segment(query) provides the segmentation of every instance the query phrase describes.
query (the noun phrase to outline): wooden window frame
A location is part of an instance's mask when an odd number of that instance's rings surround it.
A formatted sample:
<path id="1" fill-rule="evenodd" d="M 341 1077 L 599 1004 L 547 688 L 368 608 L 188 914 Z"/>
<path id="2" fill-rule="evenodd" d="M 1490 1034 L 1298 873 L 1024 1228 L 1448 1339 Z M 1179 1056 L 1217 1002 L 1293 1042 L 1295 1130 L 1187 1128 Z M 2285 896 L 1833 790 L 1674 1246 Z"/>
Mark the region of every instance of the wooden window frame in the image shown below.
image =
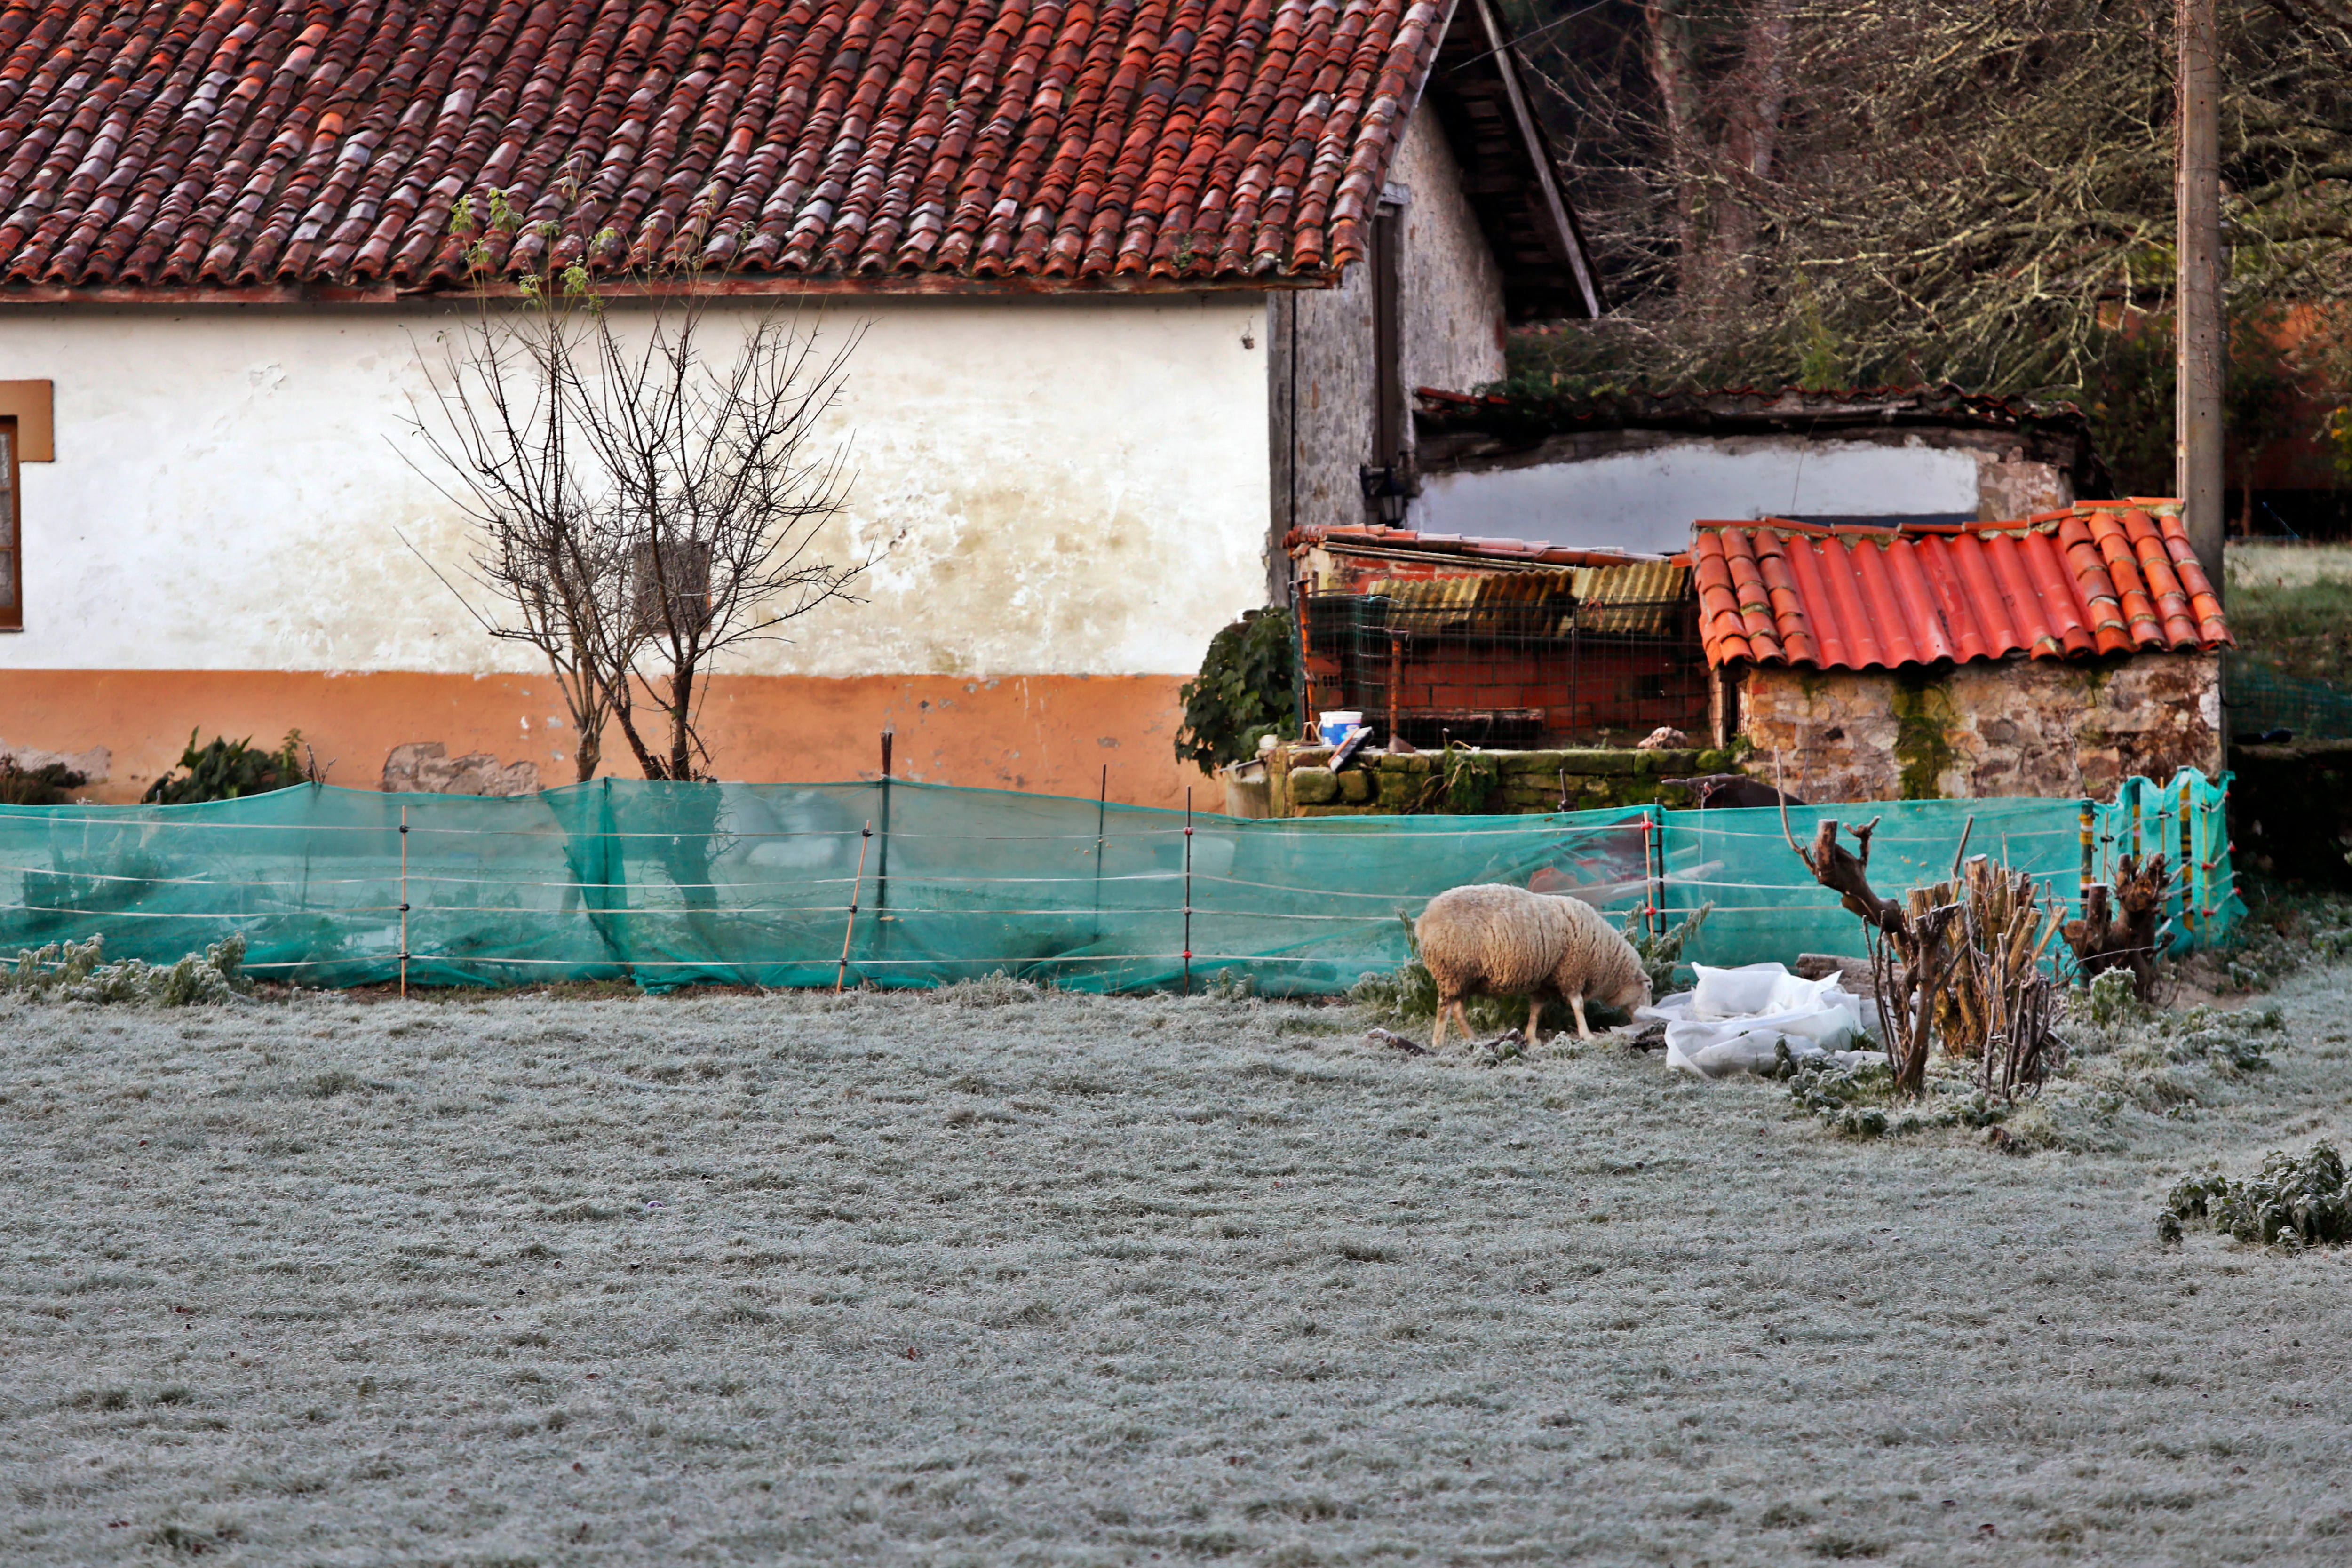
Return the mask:
<path id="1" fill-rule="evenodd" d="M 5 433 L 6 447 L 5 471 L 0 473 L 6 485 L 7 528 L 5 565 L 0 565 L 7 592 L 0 606 L 0 632 L 22 632 L 24 624 L 23 559 L 24 538 L 21 501 L 22 421 L 15 416 L 0 416 L 0 433 Z"/>

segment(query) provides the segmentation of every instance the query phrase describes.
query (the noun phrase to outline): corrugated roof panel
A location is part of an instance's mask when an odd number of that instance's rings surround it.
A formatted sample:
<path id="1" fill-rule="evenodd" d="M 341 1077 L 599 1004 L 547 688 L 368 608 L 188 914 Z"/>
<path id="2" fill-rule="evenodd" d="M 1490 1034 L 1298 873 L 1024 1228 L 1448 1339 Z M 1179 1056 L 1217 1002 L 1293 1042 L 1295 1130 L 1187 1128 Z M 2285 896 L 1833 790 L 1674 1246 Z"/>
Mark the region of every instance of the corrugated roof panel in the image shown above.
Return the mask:
<path id="1" fill-rule="evenodd" d="M 1794 663 L 1826 668 L 1869 668 L 2023 656 L 2050 658 L 2133 651 L 2217 648 L 2233 645 L 2219 605 L 2193 555 L 2173 502 L 2096 502 L 2031 520 L 1907 531 L 1843 531 L 1778 521 L 1700 523 L 1693 552 L 1703 639 L 1711 663 Z"/>

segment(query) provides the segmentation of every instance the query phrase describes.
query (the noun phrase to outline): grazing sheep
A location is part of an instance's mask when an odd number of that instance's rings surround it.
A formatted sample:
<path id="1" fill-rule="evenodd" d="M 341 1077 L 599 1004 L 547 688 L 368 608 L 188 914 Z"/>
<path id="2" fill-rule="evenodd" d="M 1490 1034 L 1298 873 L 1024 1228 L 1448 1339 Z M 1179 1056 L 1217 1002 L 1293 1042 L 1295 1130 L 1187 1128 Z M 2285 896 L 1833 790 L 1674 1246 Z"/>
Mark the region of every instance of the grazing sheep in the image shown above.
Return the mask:
<path id="1" fill-rule="evenodd" d="M 1588 996 L 1617 1008 L 1642 1005 L 1652 1000 L 1649 978 L 1632 945 L 1592 908 L 1572 898 L 1536 894 L 1517 887 L 1489 884 L 1456 888 L 1434 898 L 1414 925 L 1421 958 L 1438 985 L 1438 1012 L 1431 1048 L 1441 1046 L 1449 1009 L 1467 1037 L 1473 1032 L 1462 1005 L 1465 994 L 1529 997 L 1528 1040 L 1540 1044 L 1539 1018 L 1543 1003 L 1553 996 L 1566 1001 L 1575 1013 L 1580 1038 L 1592 1038 L 1583 1010 Z"/>

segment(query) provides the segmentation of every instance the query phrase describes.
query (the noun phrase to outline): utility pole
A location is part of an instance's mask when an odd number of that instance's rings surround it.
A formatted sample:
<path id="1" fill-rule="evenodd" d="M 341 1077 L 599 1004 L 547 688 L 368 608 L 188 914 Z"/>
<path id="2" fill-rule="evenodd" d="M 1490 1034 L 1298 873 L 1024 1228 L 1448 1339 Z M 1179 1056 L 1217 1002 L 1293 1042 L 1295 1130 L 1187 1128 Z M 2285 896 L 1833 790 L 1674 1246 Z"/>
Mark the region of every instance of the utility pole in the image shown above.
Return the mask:
<path id="1" fill-rule="evenodd" d="M 2223 584 L 2224 462 L 2222 412 L 2224 325 L 2221 242 L 2217 41 L 2214 0 L 2176 0 L 2178 44 L 2177 276 L 2177 489 L 2190 544 L 2217 595 Z"/>

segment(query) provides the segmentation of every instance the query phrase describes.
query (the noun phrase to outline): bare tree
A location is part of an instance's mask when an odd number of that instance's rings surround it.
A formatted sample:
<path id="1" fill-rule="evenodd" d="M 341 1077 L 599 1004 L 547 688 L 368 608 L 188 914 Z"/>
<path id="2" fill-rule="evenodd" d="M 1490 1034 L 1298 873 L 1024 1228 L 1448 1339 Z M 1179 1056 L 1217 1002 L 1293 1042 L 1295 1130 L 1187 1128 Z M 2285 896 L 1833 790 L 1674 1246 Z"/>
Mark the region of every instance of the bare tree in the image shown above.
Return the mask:
<path id="1" fill-rule="evenodd" d="M 841 398 L 855 337 L 826 353 L 817 334 L 774 312 L 754 321 L 722 365 L 705 356 L 706 297 L 690 289 L 663 301 L 638 342 L 605 323 L 595 335 L 596 375 L 584 384 L 584 429 L 610 481 L 627 542 L 628 616 L 636 687 L 662 716 L 662 731 L 648 743 L 625 689 L 614 711 L 647 778 L 703 778 L 709 754 L 696 724 L 708 675 L 715 658 L 752 640 L 776 637 L 783 626 L 834 599 L 845 599 L 873 557 L 841 565 L 813 555 L 821 530 L 842 511 L 847 485 L 847 446 L 825 443 L 823 424 Z"/>
<path id="2" fill-rule="evenodd" d="M 712 328 L 698 228 L 682 234 L 652 266 L 623 273 L 625 251 L 610 229 L 588 234 L 576 184 L 562 182 L 527 224 L 504 191 L 489 190 L 483 215 L 464 199 L 452 218 L 476 283 L 477 319 L 446 343 L 429 401 L 410 421 L 433 462 L 428 477 L 474 526 L 477 545 L 452 589 L 489 636 L 536 647 L 549 661 L 577 731 L 578 778 L 594 775 L 607 721 L 617 723 L 646 778 L 683 781 L 708 779 L 710 756 L 697 721 L 713 661 L 849 592 L 873 557 L 838 565 L 813 554 L 821 531 L 842 511 L 848 481 L 845 444 L 828 444 L 823 426 L 841 397 L 855 335 L 829 353 L 791 316 L 772 310 L 751 323 L 729 353 L 705 354 Z M 651 304 L 641 312 L 608 301 L 616 275 Z M 650 739 L 636 721 L 641 706 L 662 715 Z"/>
<path id="3" fill-rule="evenodd" d="M 474 545 L 457 584 L 433 567 L 488 636 L 533 647 L 546 658 L 573 728 L 576 778 L 586 783 L 600 769 L 605 721 L 614 715 L 639 633 L 624 608 L 630 557 L 621 514 L 581 420 L 588 404 L 581 376 L 583 358 L 593 362 L 600 312 L 585 269 L 577 259 L 559 264 L 554 246 L 542 246 L 539 263 L 509 302 L 494 300 L 489 239 L 516 230 L 520 216 L 494 188 L 485 215 L 462 199 L 452 217 L 452 232 L 467 238 L 477 310 L 468 325 L 446 339 L 426 405 L 412 401 L 411 428 L 433 462 L 415 466 L 474 527 Z"/>

